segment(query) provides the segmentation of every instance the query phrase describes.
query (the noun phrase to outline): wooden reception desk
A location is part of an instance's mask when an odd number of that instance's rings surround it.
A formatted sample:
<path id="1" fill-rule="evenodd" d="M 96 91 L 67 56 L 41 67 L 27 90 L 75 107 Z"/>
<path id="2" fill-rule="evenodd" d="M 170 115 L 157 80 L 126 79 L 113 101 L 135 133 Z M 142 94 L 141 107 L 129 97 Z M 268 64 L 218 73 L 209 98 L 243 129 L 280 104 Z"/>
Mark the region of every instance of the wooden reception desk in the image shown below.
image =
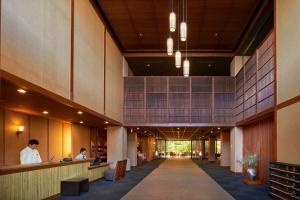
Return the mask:
<path id="1" fill-rule="evenodd" d="M 89 178 L 89 181 L 94 181 L 103 177 L 105 172 L 109 167 L 109 163 L 102 163 L 98 165 L 94 166 L 90 166 L 90 160 L 83 160 L 79 161 L 75 161 L 63 163 L 47 163 L 28 165 L 22 165 L 8 166 L 0 167 L 0 199 L 11 200 L 37 200 L 44 199 L 52 197 L 59 195 L 60 191 L 60 184 L 61 180 L 62 180 L 74 177 L 85 177 Z"/>

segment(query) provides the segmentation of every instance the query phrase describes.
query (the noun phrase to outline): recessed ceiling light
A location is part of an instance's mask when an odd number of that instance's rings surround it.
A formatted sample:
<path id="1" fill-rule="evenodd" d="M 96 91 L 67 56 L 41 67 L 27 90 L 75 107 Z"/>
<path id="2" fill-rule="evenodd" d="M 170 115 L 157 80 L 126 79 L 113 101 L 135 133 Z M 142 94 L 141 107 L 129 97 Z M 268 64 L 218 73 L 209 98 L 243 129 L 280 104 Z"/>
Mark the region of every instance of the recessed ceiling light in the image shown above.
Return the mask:
<path id="1" fill-rule="evenodd" d="M 141 128 L 137 127 L 137 131 L 138 130 Z"/>
<path id="2" fill-rule="evenodd" d="M 80 120 L 80 124 L 83 124 L 85 122 L 81 121 Z"/>
<path id="3" fill-rule="evenodd" d="M 147 67 L 150 67 L 152 65 L 148 64 L 147 63 Z"/>
<path id="4" fill-rule="evenodd" d="M 218 33 L 214 33 L 214 36 L 217 37 L 218 37 Z"/>
<path id="5" fill-rule="evenodd" d="M 208 63 L 208 67 L 211 67 L 213 65 L 209 64 Z"/>
<path id="6" fill-rule="evenodd" d="M 76 112 L 81 115 L 82 114 L 84 113 L 81 111 Z"/>
<path id="7" fill-rule="evenodd" d="M 105 124 L 108 124 L 110 122 L 106 121 L 105 120 Z"/>
<path id="8" fill-rule="evenodd" d="M 46 111 L 41 112 L 46 115 L 49 113 L 49 112 L 45 110 Z"/>
<path id="9" fill-rule="evenodd" d="M 213 133 L 213 131 L 210 132 Z"/>
<path id="10" fill-rule="evenodd" d="M 19 88 L 21 89 L 17 89 L 18 92 L 22 94 L 25 94 L 27 91 L 23 89 Z"/>
<path id="11" fill-rule="evenodd" d="M 139 33 L 139 37 L 143 37 L 143 33 Z"/>
<path id="12" fill-rule="evenodd" d="M 177 128 L 178 131 L 180 128 Z"/>
<path id="13" fill-rule="evenodd" d="M 219 127 L 216 129 L 220 130 L 222 128 Z"/>

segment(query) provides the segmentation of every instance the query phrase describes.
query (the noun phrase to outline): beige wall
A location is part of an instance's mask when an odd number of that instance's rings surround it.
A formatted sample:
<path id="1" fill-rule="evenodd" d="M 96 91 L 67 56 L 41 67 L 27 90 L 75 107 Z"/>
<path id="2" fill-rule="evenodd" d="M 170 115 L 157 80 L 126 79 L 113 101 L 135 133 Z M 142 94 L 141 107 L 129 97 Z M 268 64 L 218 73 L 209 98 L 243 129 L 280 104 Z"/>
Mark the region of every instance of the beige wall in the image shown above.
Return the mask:
<path id="1" fill-rule="evenodd" d="M 299 54 L 300 50 L 300 42 L 299 38 L 300 32 L 300 0 L 276 0 L 276 40 L 276 46 L 277 74 L 277 103 L 280 103 L 290 99 L 300 94 L 300 83 L 299 79 L 300 75 L 300 66 L 299 68 L 300 58 Z"/>
<path id="2" fill-rule="evenodd" d="M 51 0 L 35 1 L 1 0 L 1 61 L 0 65 L 1 69 L 66 98 L 71 100 L 71 83 L 73 80 L 73 97 L 75 102 L 100 114 L 105 114 L 109 117 L 117 121 L 122 122 L 123 112 L 122 106 L 123 100 L 123 58 L 122 54 L 111 37 L 98 15 L 89 1 L 83 0 L 78 0 L 74 1 L 74 40 L 73 73 L 72 77 L 71 70 L 71 0 Z M 131 70 L 127 67 L 127 74 L 132 74 Z"/>
<path id="3" fill-rule="evenodd" d="M 29 139 L 37 139 L 39 142 L 38 149 L 43 161 L 47 161 L 53 157 L 53 161 L 60 161 L 63 157 L 76 156 L 76 155 L 81 147 L 86 147 L 89 153 L 90 149 L 90 128 L 88 127 L 72 124 L 56 120 L 49 119 L 33 116 L 23 114 L 7 110 L 0 109 L 0 165 L 14 165 L 20 163 L 19 156 L 21 150 L 27 146 Z M 17 135 L 16 132 L 19 125 L 23 125 L 25 128 L 23 134 Z M 3 118 L 6 121 L 3 123 Z"/>
<path id="4" fill-rule="evenodd" d="M 230 133 L 228 132 L 222 132 L 221 135 L 221 152 L 220 165 L 223 166 L 230 166 Z"/>
<path id="5" fill-rule="evenodd" d="M 74 1 L 74 72 L 74 101 L 81 104 L 102 114 L 104 114 L 104 38 L 104 26 L 94 9 L 89 1 L 83 0 Z"/>
<path id="6" fill-rule="evenodd" d="M 114 43 L 110 35 L 106 33 L 106 58 L 105 77 L 106 75 L 105 82 L 105 115 L 122 122 L 123 114 L 123 62 L 123 58 L 121 53 L 117 47 Z"/>
<path id="7" fill-rule="evenodd" d="M 32 1 L 8 0 L 2 0 L 1 11 L 1 68 L 26 80 L 36 84 L 51 91 L 67 98 L 70 98 L 70 40 L 71 14 L 70 0 L 54 0 Z"/>
<path id="8" fill-rule="evenodd" d="M 277 113 L 277 161 L 282 162 L 297 164 L 299 165 L 300 163 L 300 136 L 299 132 L 300 116 L 300 102 L 297 103 L 279 110 Z"/>
<path id="9" fill-rule="evenodd" d="M 277 105 L 294 97 L 300 95 L 300 83 L 299 79 L 300 75 L 300 66 L 299 68 L 300 58 L 299 54 L 300 50 L 300 42 L 299 38 L 300 32 L 300 1 L 296 0 L 291 0 L 287 1 L 283 0 L 276 0 L 276 17 L 276 50 L 277 72 Z M 277 161 L 295 164 L 300 164 L 300 136 L 299 132 L 300 116 L 300 102 L 290 105 L 276 111 L 277 117 Z"/>

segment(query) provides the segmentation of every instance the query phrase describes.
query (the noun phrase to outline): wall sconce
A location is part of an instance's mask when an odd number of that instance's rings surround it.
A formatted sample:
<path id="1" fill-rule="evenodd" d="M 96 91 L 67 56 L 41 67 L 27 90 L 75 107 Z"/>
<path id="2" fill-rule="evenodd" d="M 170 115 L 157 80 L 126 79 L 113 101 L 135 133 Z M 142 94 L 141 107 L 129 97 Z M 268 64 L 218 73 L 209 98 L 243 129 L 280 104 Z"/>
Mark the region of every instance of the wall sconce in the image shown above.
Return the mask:
<path id="1" fill-rule="evenodd" d="M 17 133 L 16 131 L 17 135 L 18 135 L 23 133 L 24 131 L 24 126 L 23 125 L 19 125 L 18 128 Z"/>

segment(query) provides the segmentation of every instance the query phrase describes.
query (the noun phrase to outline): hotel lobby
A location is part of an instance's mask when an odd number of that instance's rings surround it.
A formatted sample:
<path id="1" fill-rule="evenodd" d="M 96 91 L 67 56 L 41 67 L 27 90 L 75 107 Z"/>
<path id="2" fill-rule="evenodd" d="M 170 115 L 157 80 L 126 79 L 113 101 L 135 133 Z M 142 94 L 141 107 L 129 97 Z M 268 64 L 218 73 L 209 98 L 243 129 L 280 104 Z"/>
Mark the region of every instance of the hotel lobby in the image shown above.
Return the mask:
<path id="1" fill-rule="evenodd" d="M 73 200 L 79 199 L 132 200 L 204 199 L 211 200 L 257 200 L 278 199 L 295 200 L 300 199 L 300 135 L 299 131 L 300 117 L 300 0 L 0 0 L 0 200 L 38 200 L 42 199 Z"/>

